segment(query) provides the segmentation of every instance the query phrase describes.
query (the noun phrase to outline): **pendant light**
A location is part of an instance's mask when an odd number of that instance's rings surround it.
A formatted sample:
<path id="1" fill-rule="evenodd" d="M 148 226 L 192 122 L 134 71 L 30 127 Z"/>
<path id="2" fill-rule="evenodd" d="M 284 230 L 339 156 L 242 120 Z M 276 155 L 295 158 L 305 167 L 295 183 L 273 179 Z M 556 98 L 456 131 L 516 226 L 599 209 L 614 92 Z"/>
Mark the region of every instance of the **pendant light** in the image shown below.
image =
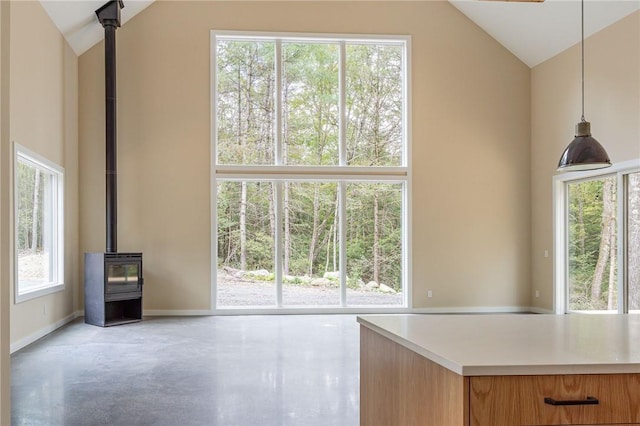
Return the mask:
<path id="1" fill-rule="evenodd" d="M 567 147 L 564 151 L 558 164 L 558 171 L 576 171 L 597 169 L 609 167 L 611 164 L 608 154 L 599 142 L 591 136 L 590 123 L 585 120 L 584 113 L 584 0 L 581 0 L 581 24 L 582 30 L 581 41 L 582 103 L 582 112 L 581 121 L 576 125 L 575 138 Z"/>

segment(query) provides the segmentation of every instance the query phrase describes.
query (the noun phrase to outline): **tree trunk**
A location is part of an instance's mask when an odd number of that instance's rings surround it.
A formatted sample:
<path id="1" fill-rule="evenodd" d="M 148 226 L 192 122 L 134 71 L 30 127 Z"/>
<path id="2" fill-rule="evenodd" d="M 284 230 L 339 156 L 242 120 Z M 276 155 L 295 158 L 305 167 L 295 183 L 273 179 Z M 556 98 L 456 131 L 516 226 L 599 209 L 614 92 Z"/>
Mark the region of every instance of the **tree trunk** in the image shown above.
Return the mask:
<path id="1" fill-rule="evenodd" d="M 247 237 L 246 226 L 247 195 L 247 182 L 242 180 L 241 185 L 240 217 L 239 223 L 240 229 L 240 246 L 241 250 L 240 257 L 240 270 L 245 271 L 247 267 L 247 258 L 246 241 Z"/>
<path id="2" fill-rule="evenodd" d="M 271 240 L 275 242 L 276 238 L 276 230 L 275 209 L 275 205 L 274 201 L 275 197 L 275 184 L 269 184 L 268 206 L 269 214 L 270 232 Z"/>
<path id="3" fill-rule="evenodd" d="M 284 183 L 283 188 L 284 232 L 284 236 L 283 240 L 284 246 L 283 273 L 285 275 L 289 275 L 289 269 L 291 249 L 290 222 L 290 210 L 289 187 L 289 183 Z"/>
<path id="4" fill-rule="evenodd" d="M 585 252 L 585 244 L 586 232 L 585 227 L 583 210 L 584 200 L 584 188 L 581 186 L 579 186 L 578 203 L 578 208 L 577 215 L 579 235 L 580 251 L 580 256 L 584 256 Z"/>
<path id="5" fill-rule="evenodd" d="M 374 237 L 373 246 L 373 281 L 379 284 L 380 260 L 380 251 L 379 242 L 380 238 L 379 221 L 379 197 L 377 191 L 374 191 L 374 232 L 373 239 Z"/>
<path id="6" fill-rule="evenodd" d="M 35 178 L 33 194 L 33 201 L 32 222 L 31 243 L 30 252 L 35 253 L 38 246 L 38 227 L 39 221 L 38 219 L 39 215 L 40 193 L 40 170 L 36 168 L 35 171 Z"/>
<path id="7" fill-rule="evenodd" d="M 338 259 L 337 261 L 338 251 L 337 249 L 338 245 L 338 229 L 339 221 L 340 203 L 339 199 L 340 195 L 339 187 L 336 193 L 336 200 L 334 217 L 333 232 L 333 270 L 334 272 L 338 270 Z M 346 268 L 346 265 L 340 267 Z"/>
<path id="8" fill-rule="evenodd" d="M 614 224 L 614 217 L 615 213 L 614 209 L 613 190 L 614 179 L 605 179 L 603 187 L 603 199 L 602 228 L 598 259 L 596 265 L 591 290 L 591 301 L 597 305 L 601 302 L 602 288 L 602 283 L 606 265 L 609 259 L 610 248 L 610 238 L 611 228 Z"/>
<path id="9" fill-rule="evenodd" d="M 246 164 L 247 139 L 250 127 L 251 119 L 251 80 L 252 70 L 248 71 L 247 93 L 246 106 L 247 104 L 246 120 L 242 120 L 242 85 L 241 87 L 242 78 L 241 67 L 238 67 L 238 136 L 242 159 L 242 164 Z M 246 225 L 247 195 L 247 181 L 241 181 L 241 193 L 239 211 L 240 254 L 240 269 L 245 271 L 247 267 L 247 255 L 246 240 L 247 236 Z M 243 123 L 246 126 L 243 128 Z"/>
<path id="10" fill-rule="evenodd" d="M 331 246 L 333 233 L 334 228 L 332 224 L 329 231 L 329 237 L 327 243 L 326 242 L 325 265 L 324 272 L 328 272 L 329 271 L 330 255 Z"/>
<path id="11" fill-rule="evenodd" d="M 611 310 L 617 309 L 616 290 L 617 284 L 616 280 L 617 256 L 617 243 L 616 238 L 615 219 L 612 226 L 610 226 L 610 252 L 608 290 L 608 309 Z"/>
<path id="12" fill-rule="evenodd" d="M 283 185 L 283 228 L 283 253 L 284 257 L 283 262 L 283 275 L 289 275 L 290 271 L 291 246 L 290 201 L 289 182 L 285 182 Z M 282 161 L 285 165 L 289 163 L 288 152 L 288 146 L 289 142 L 288 135 L 289 97 L 289 84 L 286 80 L 286 73 L 283 73 L 282 80 L 282 104 L 283 112 L 281 115 L 282 122 L 281 129 L 276 130 L 281 132 L 282 142 Z"/>
<path id="13" fill-rule="evenodd" d="M 308 276 L 311 277 L 313 272 L 313 264 L 315 257 L 315 249 L 317 242 L 318 237 L 319 207 L 319 185 L 316 181 L 314 184 L 313 211 L 313 225 L 310 242 L 309 243 L 308 266 Z"/>

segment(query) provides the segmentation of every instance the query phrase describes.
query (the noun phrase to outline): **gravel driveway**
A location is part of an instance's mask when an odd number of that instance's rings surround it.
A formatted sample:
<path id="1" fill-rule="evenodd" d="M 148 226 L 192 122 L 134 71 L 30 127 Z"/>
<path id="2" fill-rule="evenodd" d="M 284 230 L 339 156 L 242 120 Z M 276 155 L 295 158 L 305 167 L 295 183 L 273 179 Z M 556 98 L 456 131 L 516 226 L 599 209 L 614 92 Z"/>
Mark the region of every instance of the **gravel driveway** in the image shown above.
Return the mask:
<path id="1" fill-rule="evenodd" d="M 275 305 L 276 291 L 275 282 L 265 281 L 253 281 L 242 278 L 238 278 L 219 272 L 218 279 L 218 307 L 266 307 Z M 340 306 L 340 291 L 338 287 L 330 286 L 319 286 L 288 284 L 283 284 L 283 306 Z M 403 297 L 402 293 L 388 294 L 377 291 L 363 290 L 356 290 L 347 288 L 347 305 L 352 306 L 401 306 Z"/>

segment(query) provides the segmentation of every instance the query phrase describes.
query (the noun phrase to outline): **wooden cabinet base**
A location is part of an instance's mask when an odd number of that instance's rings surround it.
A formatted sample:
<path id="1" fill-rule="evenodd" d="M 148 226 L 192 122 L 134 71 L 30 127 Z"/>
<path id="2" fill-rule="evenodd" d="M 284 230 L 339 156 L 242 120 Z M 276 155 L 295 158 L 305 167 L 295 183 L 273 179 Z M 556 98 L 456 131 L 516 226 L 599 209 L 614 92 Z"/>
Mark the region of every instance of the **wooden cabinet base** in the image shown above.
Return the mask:
<path id="1" fill-rule="evenodd" d="M 360 350 L 360 422 L 361 426 L 419 425 L 456 426 L 465 426 L 469 424 L 468 404 L 465 403 L 469 391 L 468 378 L 458 375 L 443 367 L 365 327 L 361 327 L 360 332 L 361 345 Z"/>
<path id="2" fill-rule="evenodd" d="M 360 327 L 360 426 L 422 425 L 427 426 L 507 426 L 530 425 L 640 426 L 640 374 L 618 374 L 523 376 L 487 376 L 467 377 L 459 375 L 366 327 Z M 598 403 L 568 406 L 545 404 L 545 398 L 550 398 L 557 402 L 588 401 L 587 397 L 596 398 Z"/>
<path id="3" fill-rule="evenodd" d="M 630 424 L 640 421 L 640 374 L 596 374 L 590 375 L 493 376 L 470 377 L 470 414 L 471 426 L 479 426 L 491 424 L 528 425 L 579 425 Z"/>

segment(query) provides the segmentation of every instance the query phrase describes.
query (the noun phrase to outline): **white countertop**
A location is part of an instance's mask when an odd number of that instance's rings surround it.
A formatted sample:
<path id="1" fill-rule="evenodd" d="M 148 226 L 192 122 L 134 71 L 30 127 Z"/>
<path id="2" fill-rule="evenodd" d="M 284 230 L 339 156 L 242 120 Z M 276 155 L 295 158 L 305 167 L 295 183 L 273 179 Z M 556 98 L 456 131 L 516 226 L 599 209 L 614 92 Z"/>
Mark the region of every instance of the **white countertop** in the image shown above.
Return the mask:
<path id="1" fill-rule="evenodd" d="M 640 373 L 640 315 L 577 314 L 563 315 L 511 314 L 481 315 L 367 315 L 357 317 L 360 324 L 425 357 L 460 375 L 469 376 L 502 375 L 589 374 Z"/>

